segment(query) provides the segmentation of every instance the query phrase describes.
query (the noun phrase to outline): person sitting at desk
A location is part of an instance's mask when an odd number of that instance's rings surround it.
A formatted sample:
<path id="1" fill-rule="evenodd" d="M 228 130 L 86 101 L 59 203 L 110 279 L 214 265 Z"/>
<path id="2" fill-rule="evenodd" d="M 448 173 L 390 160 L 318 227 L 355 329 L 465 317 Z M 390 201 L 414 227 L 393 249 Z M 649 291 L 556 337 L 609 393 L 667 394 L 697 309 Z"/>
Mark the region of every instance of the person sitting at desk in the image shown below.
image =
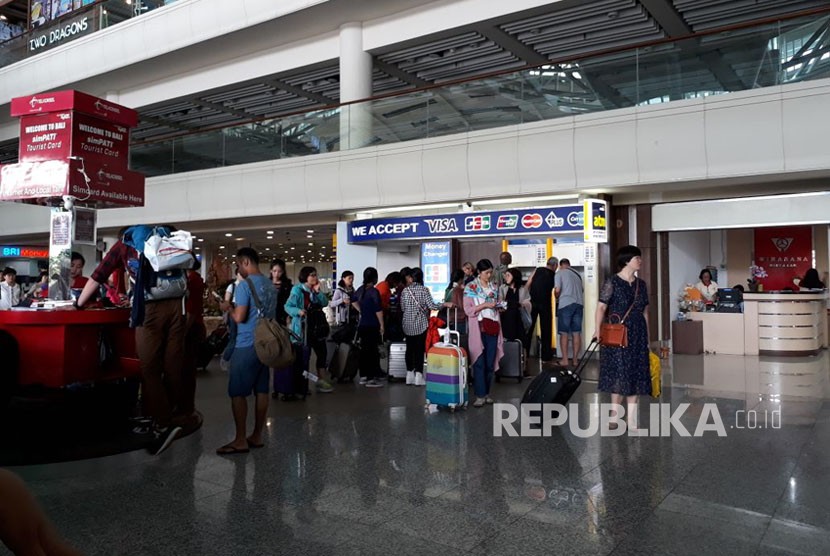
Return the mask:
<path id="1" fill-rule="evenodd" d="M 806 271 L 803 278 L 798 285 L 800 289 L 812 289 L 821 290 L 825 289 L 825 285 L 819 278 L 818 272 L 815 268 L 811 268 Z"/>
<path id="2" fill-rule="evenodd" d="M 16 282 L 17 271 L 14 268 L 8 267 L 3 270 L 3 279 L 0 283 L 0 310 L 7 310 L 19 305 L 21 300 L 21 287 Z"/>
<path id="3" fill-rule="evenodd" d="M 79 252 L 73 251 L 71 254 L 70 275 L 71 283 L 71 289 L 83 289 L 89 279 L 83 276 L 83 271 L 85 264 L 85 258 Z"/>
<path id="4" fill-rule="evenodd" d="M 709 303 L 714 302 L 718 289 L 718 284 L 712 280 L 711 272 L 707 269 L 704 269 L 700 272 L 699 277 L 700 281 L 694 286 L 703 295 L 704 302 Z"/>

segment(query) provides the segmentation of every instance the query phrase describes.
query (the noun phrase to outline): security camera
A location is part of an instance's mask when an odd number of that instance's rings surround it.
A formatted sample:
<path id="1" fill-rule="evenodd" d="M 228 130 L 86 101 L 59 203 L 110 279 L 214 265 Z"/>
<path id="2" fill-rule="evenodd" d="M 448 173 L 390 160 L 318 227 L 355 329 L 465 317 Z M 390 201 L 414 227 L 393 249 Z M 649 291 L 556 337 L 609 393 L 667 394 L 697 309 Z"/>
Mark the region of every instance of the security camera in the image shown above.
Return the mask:
<path id="1" fill-rule="evenodd" d="M 71 211 L 73 209 L 74 205 L 75 197 L 67 195 L 63 195 L 63 203 L 64 207 L 67 211 Z"/>

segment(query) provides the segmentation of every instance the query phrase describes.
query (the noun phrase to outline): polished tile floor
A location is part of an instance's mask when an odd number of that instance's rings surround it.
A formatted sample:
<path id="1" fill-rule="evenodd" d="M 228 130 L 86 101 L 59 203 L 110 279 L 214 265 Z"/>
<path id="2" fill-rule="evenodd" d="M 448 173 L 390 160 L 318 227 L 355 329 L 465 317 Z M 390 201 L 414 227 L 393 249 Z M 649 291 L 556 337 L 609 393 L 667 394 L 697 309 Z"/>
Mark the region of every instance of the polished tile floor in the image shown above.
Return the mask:
<path id="1" fill-rule="evenodd" d="M 637 438 L 579 438 L 565 428 L 548 438 L 497 438 L 492 435 L 492 408 L 432 414 L 423 411 L 423 389 L 396 384 L 377 390 L 342 385 L 334 395 L 316 395 L 304 403 L 272 403 L 266 449 L 239 456 L 219 457 L 213 451 L 230 438 L 232 429 L 224 375 L 216 366 L 199 381 L 199 405 L 206 422 L 201 431 L 177 442 L 159 458 L 140 452 L 72 463 L 12 468 L 25 478 L 60 531 L 85 554 L 117 555 L 288 554 L 388 555 L 469 553 L 501 555 L 622 554 L 830 554 L 830 357 L 826 351 L 820 357 L 792 359 L 725 356 L 676 356 L 664 370 L 664 402 L 691 404 L 684 421 L 694 424 L 704 402 L 717 404 L 728 431 L 728 436 Z M 737 429 L 748 409 L 761 413 L 781 409 L 781 428 Z M 516 403 L 526 385 L 512 382 L 496 385 L 497 400 Z M 574 398 L 583 404 L 598 400 L 594 382 L 587 380 Z M 596 378 L 595 366 L 585 376 Z"/>

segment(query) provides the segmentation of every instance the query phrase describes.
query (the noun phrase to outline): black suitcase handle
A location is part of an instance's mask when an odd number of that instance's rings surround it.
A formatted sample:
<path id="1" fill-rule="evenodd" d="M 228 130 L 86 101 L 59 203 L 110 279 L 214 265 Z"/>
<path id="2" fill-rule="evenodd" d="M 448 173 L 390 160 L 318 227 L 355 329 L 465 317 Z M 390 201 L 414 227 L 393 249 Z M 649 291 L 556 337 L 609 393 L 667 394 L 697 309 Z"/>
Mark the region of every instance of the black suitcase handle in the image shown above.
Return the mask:
<path id="1" fill-rule="evenodd" d="M 573 372 L 574 375 L 579 376 L 581 375 L 591 358 L 596 351 L 600 344 L 596 338 L 592 338 L 582 357 L 577 364 Z"/>

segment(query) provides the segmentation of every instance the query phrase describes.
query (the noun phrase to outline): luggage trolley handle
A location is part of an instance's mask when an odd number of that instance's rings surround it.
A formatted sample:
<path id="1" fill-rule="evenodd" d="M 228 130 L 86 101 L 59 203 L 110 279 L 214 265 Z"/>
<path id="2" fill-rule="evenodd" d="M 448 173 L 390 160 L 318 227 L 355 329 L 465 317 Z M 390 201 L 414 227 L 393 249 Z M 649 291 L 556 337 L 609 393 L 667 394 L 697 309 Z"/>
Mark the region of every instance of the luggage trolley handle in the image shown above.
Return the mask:
<path id="1" fill-rule="evenodd" d="M 452 328 L 448 322 L 447 324 L 450 340 L 454 337 L 457 339 L 457 344 L 460 349 L 461 345 L 461 335 L 458 329 L 458 307 L 453 307 L 454 315 L 454 324 Z"/>
<path id="2" fill-rule="evenodd" d="M 582 357 L 579 361 L 573 372 L 574 375 L 579 376 L 581 375 L 591 358 L 596 351 L 600 344 L 596 338 L 592 338 L 584 353 Z"/>

